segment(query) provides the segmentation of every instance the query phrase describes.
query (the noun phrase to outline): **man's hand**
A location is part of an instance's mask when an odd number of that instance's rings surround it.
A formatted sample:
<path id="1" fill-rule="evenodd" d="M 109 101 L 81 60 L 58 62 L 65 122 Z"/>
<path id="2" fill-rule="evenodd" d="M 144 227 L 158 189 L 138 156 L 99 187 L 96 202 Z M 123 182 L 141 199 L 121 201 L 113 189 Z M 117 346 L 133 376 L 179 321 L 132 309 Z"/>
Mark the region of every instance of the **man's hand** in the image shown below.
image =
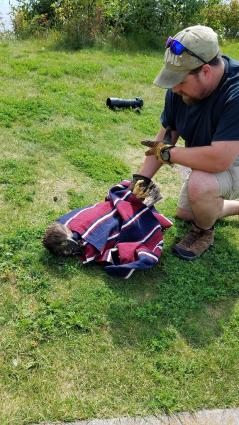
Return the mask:
<path id="1" fill-rule="evenodd" d="M 167 127 L 163 140 L 161 141 L 144 140 L 140 143 L 147 147 L 151 148 L 145 152 L 145 156 L 150 156 L 154 155 L 158 161 L 162 163 L 162 164 L 167 163 L 168 165 L 169 161 L 164 160 L 162 157 L 162 152 L 166 150 L 170 149 L 175 145 L 172 143 L 172 139 L 171 128 Z"/>
<path id="2" fill-rule="evenodd" d="M 129 188 L 135 196 L 139 199 L 146 205 L 149 207 L 153 205 L 157 202 L 162 199 L 162 195 L 161 195 L 159 186 L 156 185 L 152 180 L 147 177 L 141 175 L 135 174 L 134 173 L 132 182 Z"/>
<path id="3" fill-rule="evenodd" d="M 152 182 L 153 181 L 149 178 L 145 176 L 138 174 L 133 174 L 133 178 L 131 183 L 129 187 L 129 191 L 130 189 L 135 195 L 138 199 L 145 199 L 148 193 L 148 191 L 149 187 Z"/>
<path id="4" fill-rule="evenodd" d="M 141 141 L 141 144 L 150 148 L 150 149 L 145 152 L 145 155 L 148 156 L 154 155 L 157 159 L 158 160 L 160 160 L 160 152 L 162 147 L 165 146 L 163 142 L 157 141 L 148 140 L 145 140 Z"/>
<path id="5" fill-rule="evenodd" d="M 144 140 L 140 142 L 145 146 L 150 147 L 150 149 L 145 152 L 146 157 L 147 156 L 151 156 L 154 155 L 158 161 L 162 163 L 163 164 L 170 164 L 170 162 L 163 159 L 162 156 L 162 152 L 169 149 L 173 148 L 174 146 L 167 144 L 163 143 L 165 142 L 158 141 Z"/>
<path id="6" fill-rule="evenodd" d="M 138 180 L 135 184 L 133 189 L 132 192 L 138 199 L 143 200 L 149 195 L 150 187 L 150 185 L 149 184 L 146 188 L 143 180 Z M 152 185 L 152 182 L 151 183 Z"/>

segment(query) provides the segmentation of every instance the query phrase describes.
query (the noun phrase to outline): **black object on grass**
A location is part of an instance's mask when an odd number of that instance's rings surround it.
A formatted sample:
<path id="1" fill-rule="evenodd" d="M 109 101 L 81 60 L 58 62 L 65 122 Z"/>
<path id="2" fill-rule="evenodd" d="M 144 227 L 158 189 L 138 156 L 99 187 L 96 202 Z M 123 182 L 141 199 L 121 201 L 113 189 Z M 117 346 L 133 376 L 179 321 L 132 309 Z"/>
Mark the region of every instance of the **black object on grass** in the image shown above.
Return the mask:
<path id="1" fill-rule="evenodd" d="M 142 99 L 138 97 L 137 97 L 133 99 L 112 98 L 107 98 L 106 104 L 109 108 L 114 110 L 117 109 L 131 108 L 139 110 L 139 109 L 143 107 L 143 103 L 144 103 Z"/>

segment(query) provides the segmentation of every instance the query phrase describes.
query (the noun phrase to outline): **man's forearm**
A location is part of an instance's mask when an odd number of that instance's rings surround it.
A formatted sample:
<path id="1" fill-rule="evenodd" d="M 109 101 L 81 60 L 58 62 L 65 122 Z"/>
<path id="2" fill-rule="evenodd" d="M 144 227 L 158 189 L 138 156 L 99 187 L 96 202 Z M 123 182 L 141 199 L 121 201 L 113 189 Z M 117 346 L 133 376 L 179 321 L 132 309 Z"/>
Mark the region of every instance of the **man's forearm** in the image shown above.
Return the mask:
<path id="1" fill-rule="evenodd" d="M 171 161 L 173 163 L 182 165 L 188 167 L 192 169 L 196 169 L 202 171 L 215 173 L 225 171 L 230 165 L 233 161 L 233 156 L 237 155 L 230 152 L 229 141 L 228 144 L 228 149 L 223 148 L 222 143 L 218 142 L 214 146 L 194 147 L 190 148 L 178 147 L 173 148 L 170 153 Z"/>
<path id="2" fill-rule="evenodd" d="M 149 157 L 145 157 L 144 163 L 142 165 L 140 169 L 139 174 L 150 178 L 151 179 L 159 169 L 162 165 L 162 163 L 158 161 L 155 157 L 156 156 L 147 156 Z"/>

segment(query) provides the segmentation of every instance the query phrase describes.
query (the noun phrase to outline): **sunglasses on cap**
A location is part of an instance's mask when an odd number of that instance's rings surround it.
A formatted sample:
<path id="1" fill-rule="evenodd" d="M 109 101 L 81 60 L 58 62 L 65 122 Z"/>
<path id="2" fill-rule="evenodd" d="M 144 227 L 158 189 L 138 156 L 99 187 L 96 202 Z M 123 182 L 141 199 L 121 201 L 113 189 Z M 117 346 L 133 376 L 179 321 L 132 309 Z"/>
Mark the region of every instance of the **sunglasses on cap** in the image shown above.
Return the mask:
<path id="1" fill-rule="evenodd" d="M 171 52 L 175 55 L 177 56 L 181 55 L 184 51 L 188 53 L 190 55 L 197 58 L 198 59 L 205 64 L 209 63 L 207 62 L 199 56 L 187 48 L 181 43 L 178 40 L 174 39 L 170 36 L 169 36 L 166 42 L 165 48 L 170 48 Z"/>

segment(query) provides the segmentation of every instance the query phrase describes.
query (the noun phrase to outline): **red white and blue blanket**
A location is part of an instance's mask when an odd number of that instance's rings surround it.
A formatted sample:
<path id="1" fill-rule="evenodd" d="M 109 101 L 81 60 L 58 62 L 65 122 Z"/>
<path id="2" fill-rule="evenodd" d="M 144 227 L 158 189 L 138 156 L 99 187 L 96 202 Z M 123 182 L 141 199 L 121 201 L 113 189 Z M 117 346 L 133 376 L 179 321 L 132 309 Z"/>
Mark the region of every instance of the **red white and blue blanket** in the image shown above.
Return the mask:
<path id="1" fill-rule="evenodd" d="M 104 264 L 106 272 L 113 276 L 119 276 L 128 279 L 136 269 L 141 270 L 150 268 L 157 264 L 160 258 L 163 247 L 163 231 L 171 226 L 172 222 L 164 216 L 158 213 L 154 207 L 147 207 L 139 200 L 135 196 L 128 188 L 130 181 L 125 180 L 110 189 L 105 201 L 79 209 L 74 210 L 58 219 L 57 221 L 67 226 L 70 230 L 79 234 L 83 242 L 84 248 L 84 255 L 80 257 L 83 263 L 87 263 L 93 260 Z"/>

